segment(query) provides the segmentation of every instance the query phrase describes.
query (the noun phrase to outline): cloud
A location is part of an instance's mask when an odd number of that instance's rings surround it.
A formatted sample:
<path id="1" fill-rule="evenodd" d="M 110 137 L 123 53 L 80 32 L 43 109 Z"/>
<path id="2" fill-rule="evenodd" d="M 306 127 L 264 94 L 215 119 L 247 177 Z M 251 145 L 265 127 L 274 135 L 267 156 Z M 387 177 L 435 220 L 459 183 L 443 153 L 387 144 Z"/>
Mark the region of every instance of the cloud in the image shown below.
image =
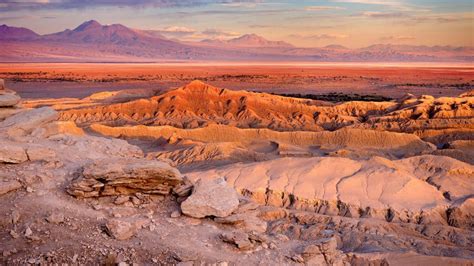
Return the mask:
<path id="1" fill-rule="evenodd" d="M 364 17 L 375 18 L 380 18 L 384 19 L 389 18 L 396 18 L 407 17 L 407 14 L 402 13 L 398 12 L 378 12 L 368 11 L 363 13 L 360 15 Z"/>
<path id="2" fill-rule="evenodd" d="M 207 38 L 218 39 L 226 39 L 234 37 L 240 36 L 241 34 L 237 32 L 227 31 L 222 30 L 218 29 L 207 29 L 201 32 L 201 34 Z"/>
<path id="3" fill-rule="evenodd" d="M 395 10 L 403 11 L 426 12 L 430 12 L 432 8 L 427 8 L 426 4 L 422 5 L 416 5 L 405 0 L 404 1 L 400 0 L 364 0 L 330 0 L 331 2 L 340 3 L 356 4 L 369 5 L 382 6 Z"/>
<path id="4" fill-rule="evenodd" d="M 412 36 L 398 35 L 396 36 L 388 36 L 380 38 L 383 41 L 411 41 L 416 39 L 416 38 Z"/>
<path id="5" fill-rule="evenodd" d="M 331 2 L 344 3 L 362 4 L 369 5 L 375 5 L 394 6 L 400 6 L 403 4 L 399 1 L 392 1 L 386 0 L 388 1 L 374 0 L 331 0 Z"/>
<path id="6" fill-rule="evenodd" d="M 325 33 L 325 34 L 305 35 L 297 34 L 293 34 L 289 35 L 289 37 L 301 39 L 312 40 L 320 40 L 339 39 L 344 39 L 349 37 L 349 35 L 343 34 Z"/>
<path id="7" fill-rule="evenodd" d="M 37 15 L 14 15 L 10 16 L 9 15 L 5 16 L 0 16 L 0 21 L 14 21 L 32 19 L 56 19 L 57 17 L 58 16 L 52 15 L 45 15 L 41 16 Z"/>
<path id="8" fill-rule="evenodd" d="M 304 10 L 309 11 L 318 11 L 335 10 L 345 10 L 346 8 L 335 6 L 308 6 L 304 8 L 306 9 Z"/>
<path id="9" fill-rule="evenodd" d="M 414 22 L 419 23 L 428 22 L 449 23 L 463 21 L 472 22 L 474 19 L 474 13 L 447 13 L 443 14 L 432 14 L 426 15 L 412 16 L 410 22 L 412 23 Z"/>
<path id="10" fill-rule="evenodd" d="M 260 28 L 262 29 L 275 27 L 272 25 L 256 24 L 253 24 L 248 26 L 250 27 L 248 28 Z"/>
<path id="11" fill-rule="evenodd" d="M 243 8 L 253 8 L 257 7 L 257 5 L 259 1 L 254 1 L 256 2 L 251 1 L 253 2 L 235 2 L 225 3 L 221 3 L 222 6 L 226 7 Z"/>
<path id="12" fill-rule="evenodd" d="M 203 5 L 216 4 L 248 3 L 254 3 L 262 1 L 260 0 L 3 0 L 0 4 L 0 10 L 38 9 L 60 9 L 81 8 L 85 8 L 101 6 L 128 7 L 162 7 L 164 8 L 169 7 L 187 7 Z"/>
<path id="13" fill-rule="evenodd" d="M 157 31 L 159 31 L 163 33 L 170 33 L 187 34 L 191 34 L 195 32 L 196 32 L 196 30 L 191 28 L 179 26 L 170 26 L 163 29 Z"/>

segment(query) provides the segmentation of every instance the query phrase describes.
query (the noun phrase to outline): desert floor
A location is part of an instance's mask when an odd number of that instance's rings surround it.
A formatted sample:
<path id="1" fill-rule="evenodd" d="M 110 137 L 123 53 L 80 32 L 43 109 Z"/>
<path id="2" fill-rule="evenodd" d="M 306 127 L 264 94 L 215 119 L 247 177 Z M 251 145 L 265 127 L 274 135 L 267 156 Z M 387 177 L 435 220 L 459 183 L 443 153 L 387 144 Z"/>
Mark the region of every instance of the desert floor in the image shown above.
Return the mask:
<path id="1" fill-rule="evenodd" d="M 190 65 L 59 64 L 1 64 L 0 103 L 0 214 L 0 265 L 42 264 L 119 265 L 392 265 L 474 265 L 474 112 L 473 67 L 341 65 L 298 66 Z M 342 93 L 331 101 L 311 96 L 335 92 Z M 358 93 L 358 100 L 343 100 Z M 375 98 L 370 95 L 381 95 L 389 98 Z"/>
<path id="2" fill-rule="evenodd" d="M 474 77 L 474 67 L 469 65 L 409 64 L 314 64 L 261 65 L 253 64 L 227 64 L 223 63 L 209 64 L 89 64 L 50 63 L 10 64 L 4 63 L 0 65 L 0 77 L 9 81 L 9 87 L 19 93 L 24 98 L 56 98 L 71 97 L 82 98 L 99 91 L 111 91 L 129 89 L 157 89 L 166 90 L 184 85 L 196 79 L 212 84 L 218 87 L 231 89 L 277 93 L 291 93 L 316 94 L 335 93 L 369 95 L 379 95 L 396 98 L 408 92 L 418 96 L 425 94 L 437 96 L 455 96 L 473 87 Z"/>

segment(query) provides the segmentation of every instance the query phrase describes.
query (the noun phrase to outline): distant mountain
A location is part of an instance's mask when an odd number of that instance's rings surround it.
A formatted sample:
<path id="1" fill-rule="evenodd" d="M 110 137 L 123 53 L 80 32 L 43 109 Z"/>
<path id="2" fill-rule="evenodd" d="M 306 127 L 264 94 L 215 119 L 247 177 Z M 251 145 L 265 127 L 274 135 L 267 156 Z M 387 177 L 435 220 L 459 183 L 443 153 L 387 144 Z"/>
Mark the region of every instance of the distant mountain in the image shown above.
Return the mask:
<path id="1" fill-rule="evenodd" d="M 385 51 L 408 52 L 450 52 L 469 51 L 473 51 L 473 47 L 464 47 L 442 46 L 425 46 L 405 45 L 383 44 L 375 44 L 361 49 L 359 50 L 372 51 Z"/>
<path id="2" fill-rule="evenodd" d="M 31 40 L 39 37 L 40 35 L 26 28 L 18 27 L 11 27 L 4 24 L 0 26 L 0 39 L 19 40 Z"/>
<path id="3" fill-rule="evenodd" d="M 120 24 L 106 25 L 102 25 L 95 20 L 91 20 L 83 23 L 73 30 L 67 30 L 57 33 L 46 35 L 43 36 L 43 40 L 59 41 L 77 43 L 113 44 L 124 45 L 144 44 L 148 42 L 154 42 L 165 39 L 163 38 L 155 36 L 143 31 L 135 30 L 126 27 Z"/>
<path id="4" fill-rule="evenodd" d="M 425 61 L 451 62 L 453 61 L 470 62 L 474 61 L 474 51 L 472 47 L 433 46 L 434 47 L 422 46 L 380 44 L 358 49 L 352 49 L 338 45 L 330 45 L 320 48 L 300 48 L 283 41 L 271 41 L 255 34 L 248 34 L 229 40 L 204 40 L 200 42 L 184 42 L 177 39 L 166 39 L 159 31 L 132 29 L 120 24 L 103 25 L 94 20 L 90 20 L 73 29 L 45 35 L 39 35 L 29 29 L 0 25 L 0 62 L 7 62 L 112 62 L 145 62 L 178 61 L 267 61 L 346 62 L 402 62 Z"/>
<path id="5" fill-rule="evenodd" d="M 331 44 L 331 45 L 324 46 L 324 48 L 329 49 L 345 50 L 349 50 L 350 49 L 344 46 L 335 44 Z"/>
<path id="6" fill-rule="evenodd" d="M 254 34 L 246 34 L 239 37 L 233 39 L 227 40 L 215 40 L 209 39 L 201 41 L 208 44 L 221 45 L 228 45 L 238 47 L 259 47 L 282 48 L 290 48 L 295 46 L 283 41 L 270 41 L 258 35 Z"/>

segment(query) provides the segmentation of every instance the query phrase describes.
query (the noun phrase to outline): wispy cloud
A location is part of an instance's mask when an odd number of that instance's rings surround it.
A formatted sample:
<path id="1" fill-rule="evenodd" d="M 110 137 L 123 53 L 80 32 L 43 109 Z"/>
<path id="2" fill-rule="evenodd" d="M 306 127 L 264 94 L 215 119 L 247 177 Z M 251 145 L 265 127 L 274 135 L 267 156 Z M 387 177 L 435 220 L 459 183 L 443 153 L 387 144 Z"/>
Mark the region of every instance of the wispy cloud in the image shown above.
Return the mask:
<path id="1" fill-rule="evenodd" d="M 85 8 L 101 6 L 128 7 L 147 7 L 151 6 L 156 7 L 186 7 L 204 5 L 224 3 L 225 4 L 240 3 L 254 3 L 262 1 L 260 0 L 113 0 L 115 1 L 109 0 L 3 0 L 0 4 L 0 9 L 3 10 L 36 9 L 60 9 L 81 8 Z"/>
<path id="2" fill-rule="evenodd" d="M 308 6 L 304 8 L 306 9 L 304 10 L 309 11 L 318 11 L 335 10 L 343 10 L 347 9 L 342 7 L 336 6 Z"/>
<path id="3" fill-rule="evenodd" d="M 345 34 L 329 33 L 325 33 L 323 34 L 306 35 L 296 34 L 292 34 L 288 36 L 292 38 L 311 40 L 321 40 L 340 39 L 344 39 L 349 37 L 350 36 Z"/>
<path id="4" fill-rule="evenodd" d="M 198 31 L 192 28 L 191 28 L 179 26 L 169 26 L 162 29 L 157 30 L 153 30 L 152 32 L 159 33 L 167 37 L 175 38 L 179 38 L 186 37 L 193 35 Z"/>
<path id="5" fill-rule="evenodd" d="M 412 41 L 416 39 L 414 36 L 398 35 L 396 36 L 388 36 L 380 38 L 380 40 L 385 41 L 397 41 L 395 42 L 402 41 Z"/>
<path id="6" fill-rule="evenodd" d="M 227 31 L 218 29 L 207 29 L 201 32 L 201 34 L 207 38 L 218 39 L 226 39 L 239 36 L 241 35 L 240 33 L 231 31 Z"/>
<path id="7" fill-rule="evenodd" d="M 379 18 L 383 19 L 392 18 L 396 18 L 407 17 L 408 15 L 404 13 L 398 12 L 384 12 L 366 11 L 361 14 L 361 16 L 373 18 Z"/>
<path id="8" fill-rule="evenodd" d="M 394 0 L 389 0 L 385 1 L 379 0 L 331 0 L 331 2 L 339 3 L 354 4 L 373 6 L 381 6 L 389 8 L 393 10 L 406 11 L 424 12 L 428 12 L 431 11 L 432 7 L 428 5 L 424 5 L 422 6 L 413 4 L 408 1 Z"/>
<path id="9" fill-rule="evenodd" d="M 369 5 L 375 5 L 394 6 L 401 6 L 402 4 L 402 2 L 398 1 L 394 1 L 386 0 L 388 1 L 374 0 L 331 0 L 331 2 L 344 3 L 362 4 Z"/>

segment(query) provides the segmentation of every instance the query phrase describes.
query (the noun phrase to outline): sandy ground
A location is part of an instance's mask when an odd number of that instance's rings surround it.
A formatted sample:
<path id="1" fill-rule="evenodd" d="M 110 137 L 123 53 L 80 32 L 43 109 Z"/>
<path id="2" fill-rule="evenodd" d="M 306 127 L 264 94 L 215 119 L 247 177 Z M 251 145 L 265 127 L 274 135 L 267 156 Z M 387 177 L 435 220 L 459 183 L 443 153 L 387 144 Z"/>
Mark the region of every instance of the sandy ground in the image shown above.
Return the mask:
<path id="1" fill-rule="evenodd" d="M 291 93 L 320 94 L 333 92 L 383 95 L 391 97 L 398 97 L 408 92 L 418 96 L 424 94 L 440 96 L 454 96 L 473 88 L 474 67 L 467 65 L 462 65 L 370 64 L 330 64 L 310 65 L 306 64 L 274 65 L 217 64 L 213 65 L 165 64 L 65 64 L 51 63 L 7 64 L 0 64 L 0 77 L 7 80 L 10 88 L 16 90 L 23 98 L 40 98 L 85 97 L 95 92 L 128 89 L 167 89 L 182 86 L 196 79 L 224 88 L 277 93 Z"/>

